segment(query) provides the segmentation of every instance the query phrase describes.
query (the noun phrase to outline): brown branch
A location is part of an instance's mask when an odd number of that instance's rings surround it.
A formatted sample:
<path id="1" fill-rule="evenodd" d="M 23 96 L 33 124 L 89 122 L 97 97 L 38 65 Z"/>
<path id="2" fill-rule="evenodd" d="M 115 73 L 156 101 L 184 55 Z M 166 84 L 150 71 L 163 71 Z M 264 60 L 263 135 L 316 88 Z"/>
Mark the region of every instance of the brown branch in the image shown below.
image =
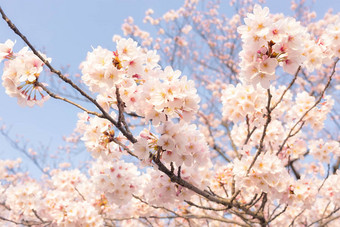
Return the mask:
<path id="1" fill-rule="evenodd" d="M 236 215 L 238 217 L 249 226 L 249 227 L 254 226 L 253 223 L 257 223 L 252 220 L 253 218 L 249 217 L 251 218 L 247 218 L 245 215 L 245 213 L 240 213 L 233 210 L 230 210 L 230 213 Z"/>
<path id="2" fill-rule="evenodd" d="M 303 214 L 302 213 L 306 210 L 304 208 L 301 212 L 294 217 L 289 226 L 289 227 L 293 227 L 294 225 L 294 223 L 299 216 Z"/>
<path id="3" fill-rule="evenodd" d="M 229 209 L 230 208 L 215 208 L 209 207 L 198 205 L 190 201 L 184 200 L 185 202 L 191 206 L 194 206 L 201 209 L 215 211 L 225 211 Z"/>
<path id="4" fill-rule="evenodd" d="M 250 132 L 250 127 L 249 118 L 247 114 L 246 116 L 247 132 L 247 136 L 245 141 L 244 144 L 245 145 L 248 143 L 252 135 L 256 129 L 258 127 L 254 126 L 254 127 Z"/>
<path id="5" fill-rule="evenodd" d="M 239 194 L 241 191 L 239 190 L 236 192 L 234 192 L 234 193 L 231 198 L 230 201 L 230 203 L 234 203 L 233 202 Z M 235 187 L 234 190 L 232 191 L 236 191 L 235 190 Z M 234 184 L 235 186 L 235 183 Z"/>
<path id="6" fill-rule="evenodd" d="M 42 222 L 40 223 L 49 223 L 51 222 L 44 221 L 38 214 L 36 210 L 32 209 L 32 211 L 37 218 Z"/>
<path id="7" fill-rule="evenodd" d="M 140 198 L 140 197 L 133 194 L 132 196 L 136 199 L 145 204 L 153 208 L 158 209 L 162 209 L 173 214 L 177 216 L 179 216 L 179 214 L 178 214 L 174 211 L 165 207 L 155 206 L 156 205 L 151 205 L 147 202 Z"/>
<path id="8" fill-rule="evenodd" d="M 292 170 L 297 180 L 299 180 L 301 177 L 300 173 L 296 170 L 293 164 L 293 162 L 289 162 L 289 166 Z"/>
<path id="9" fill-rule="evenodd" d="M 85 202 L 87 200 L 85 198 L 77 188 L 76 186 L 73 187 L 75 190 L 80 196 Z"/>
<path id="10" fill-rule="evenodd" d="M 122 123 L 123 124 L 125 129 L 127 132 L 128 133 L 132 135 L 131 131 L 130 131 L 125 119 L 124 112 L 125 104 L 122 100 L 120 96 L 119 89 L 116 85 L 116 95 L 118 111 L 119 113 L 118 118 L 118 122 L 117 122 L 120 127 Z"/>
<path id="11" fill-rule="evenodd" d="M 263 198 L 261 204 L 256 213 L 260 213 L 263 214 L 263 212 L 265 205 L 266 204 L 268 200 L 267 199 L 267 193 L 263 192 Z"/>
<path id="12" fill-rule="evenodd" d="M 296 159 L 288 160 L 288 163 L 284 166 L 287 167 L 291 164 L 301 159 L 299 158 L 294 158 Z M 305 157 L 309 154 L 309 150 L 306 150 L 308 151 L 304 153 L 303 156 Z"/>
<path id="13" fill-rule="evenodd" d="M 5 217 L 0 216 L 0 220 L 1 220 L 15 224 L 21 226 L 21 225 L 28 226 L 36 226 L 44 224 L 51 224 L 51 221 L 44 221 L 40 218 L 38 219 L 42 221 L 41 222 L 25 220 L 21 220 L 21 222 L 19 222 L 5 218 Z M 36 214 L 35 210 L 34 212 L 33 210 L 34 214 Z"/>
<path id="14" fill-rule="evenodd" d="M 11 210 L 10 207 L 9 207 L 4 203 L 6 202 L 1 202 L 0 205 L 4 207 L 5 209 L 10 210 Z"/>
<path id="15" fill-rule="evenodd" d="M 322 214 L 322 217 L 323 219 L 328 208 L 331 203 L 331 201 L 329 201 L 326 206 Z"/>
<path id="16" fill-rule="evenodd" d="M 246 204 L 244 205 L 248 206 L 252 206 L 253 204 L 253 203 L 256 199 L 258 195 L 259 194 L 255 194 L 253 198 L 250 200 L 252 201 L 250 201 Z M 254 203 L 255 204 L 257 202 Z"/>
<path id="17" fill-rule="evenodd" d="M 0 220 L 1 220 L 13 223 L 17 225 L 21 225 L 22 223 L 14 221 L 15 220 L 11 220 L 4 217 L 0 216 Z"/>
<path id="18" fill-rule="evenodd" d="M 324 223 L 321 224 L 320 227 L 326 227 L 327 225 L 328 224 L 333 221 L 339 219 L 340 219 L 340 215 L 339 215 L 337 216 L 336 216 L 328 220 Z"/>
<path id="19" fill-rule="evenodd" d="M 275 208 L 273 212 L 270 216 L 268 222 L 269 223 L 276 219 L 276 218 L 285 212 L 288 207 L 287 203 L 284 208 L 285 209 L 283 209 L 273 217 L 272 217 L 275 213 L 276 209 Z M 278 208 L 280 205 L 277 207 Z"/>
<path id="20" fill-rule="evenodd" d="M 227 189 L 226 189 L 224 184 L 219 185 L 221 186 L 226 196 L 227 197 L 228 197 L 228 193 Z"/>
<path id="21" fill-rule="evenodd" d="M 255 213 L 254 212 L 249 210 L 244 206 L 236 202 L 231 203 L 229 199 L 226 199 L 218 197 L 200 189 L 188 182 L 179 177 L 168 169 L 160 160 L 160 159 L 155 156 L 152 157 L 152 158 L 154 162 L 158 167 L 158 169 L 164 173 L 170 178 L 171 182 L 177 183 L 177 184 L 182 186 L 211 201 L 229 207 L 234 207 L 238 209 L 240 209 L 244 211 L 249 215 L 261 221 L 261 222 L 265 220 L 263 216 Z"/>
<path id="22" fill-rule="evenodd" d="M 134 157 L 138 158 L 127 146 L 122 143 L 116 138 L 112 138 L 110 139 L 121 147 L 129 154 Z"/>
<path id="23" fill-rule="evenodd" d="M 333 166 L 333 174 L 337 173 L 336 172 L 340 167 L 340 157 L 338 157 L 337 161 Z"/>
<path id="24" fill-rule="evenodd" d="M 97 116 L 102 118 L 104 116 L 100 114 L 99 113 L 88 110 L 82 106 L 66 98 L 60 96 L 54 93 L 45 87 L 42 83 L 38 82 L 37 81 L 37 86 L 41 87 L 47 94 L 56 99 L 58 99 L 69 103 L 88 113 L 89 114 Z"/>

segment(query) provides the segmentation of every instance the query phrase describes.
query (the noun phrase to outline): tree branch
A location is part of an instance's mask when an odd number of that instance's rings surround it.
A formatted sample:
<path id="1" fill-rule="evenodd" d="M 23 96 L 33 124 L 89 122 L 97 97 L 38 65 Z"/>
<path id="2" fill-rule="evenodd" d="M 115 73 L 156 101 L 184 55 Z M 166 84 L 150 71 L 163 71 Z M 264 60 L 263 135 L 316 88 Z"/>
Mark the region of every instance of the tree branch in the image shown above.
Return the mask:
<path id="1" fill-rule="evenodd" d="M 47 94 L 56 99 L 58 99 L 69 103 L 88 113 L 89 114 L 97 116 L 102 118 L 103 116 L 100 114 L 99 113 L 88 110 L 82 106 L 66 98 L 60 96 L 54 93 L 45 87 L 42 83 L 38 82 L 37 81 L 37 86 L 41 87 Z"/>

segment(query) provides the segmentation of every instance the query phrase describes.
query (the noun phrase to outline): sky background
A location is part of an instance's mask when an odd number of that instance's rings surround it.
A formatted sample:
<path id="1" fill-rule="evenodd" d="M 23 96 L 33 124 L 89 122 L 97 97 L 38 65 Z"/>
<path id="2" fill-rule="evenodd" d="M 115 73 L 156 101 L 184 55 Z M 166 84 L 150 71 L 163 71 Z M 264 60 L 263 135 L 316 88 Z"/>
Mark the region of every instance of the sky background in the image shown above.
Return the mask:
<path id="1" fill-rule="evenodd" d="M 150 32 L 149 26 L 143 25 L 144 12 L 151 7 L 157 17 L 171 9 L 178 9 L 184 2 L 179 0 L 100 0 L 53 0 L 0 0 L 0 5 L 10 19 L 38 50 L 45 52 L 47 56 L 52 58 L 52 65 L 59 70 L 63 66 L 70 65 L 70 73 L 79 73 L 78 66 L 86 57 L 87 52 L 91 50 L 91 46 L 95 47 L 99 45 L 106 48 L 113 50 L 112 38 L 114 34 L 122 35 L 121 28 L 125 18 L 131 16 L 135 19 L 135 23 Z M 63 135 L 69 135 L 76 125 L 78 109 L 60 101 L 51 99 L 45 103 L 43 107 L 23 108 L 17 105 L 15 98 L 8 97 L 5 93 L 4 88 L 0 85 L 0 124 L 4 123 L 11 128 L 10 135 L 14 137 L 18 134 L 22 135 L 33 146 L 39 146 L 39 144 L 50 145 L 52 152 L 56 149 Z M 314 2 L 314 9 L 321 18 L 329 8 L 333 8 L 335 13 L 340 12 L 340 0 L 321 0 Z M 4 42 L 8 39 L 16 40 L 15 51 L 20 50 L 24 45 L 20 38 L 13 33 L 4 21 L 0 19 L 0 42 Z M 267 0 L 266 4 L 272 13 L 283 13 L 290 16 L 290 0 Z M 9 146 L 5 139 L 0 135 L 0 159 L 5 159 L 18 157 L 19 153 Z M 1 74 L 3 62 L 0 66 Z M 226 8 L 226 13 L 231 11 Z"/>

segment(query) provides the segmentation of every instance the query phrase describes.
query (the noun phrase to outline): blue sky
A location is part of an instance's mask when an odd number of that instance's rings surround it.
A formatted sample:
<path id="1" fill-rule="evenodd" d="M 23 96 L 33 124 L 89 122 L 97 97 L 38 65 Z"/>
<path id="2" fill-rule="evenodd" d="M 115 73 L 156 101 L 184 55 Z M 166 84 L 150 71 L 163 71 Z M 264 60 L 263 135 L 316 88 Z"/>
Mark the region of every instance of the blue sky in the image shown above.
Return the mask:
<path id="1" fill-rule="evenodd" d="M 0 5 L 7 15 L 27 37 L 36 48 L 45 52 L 52 60 L 52 65 L 56 68 L 70 64 L 72 73 L 78 72 L 79 63 L 85 59 L 87 52 L 91 50 L 91 46 L 99 45 L 113 50 L 112 35 L 121 33 L 121 25 L 128 16 L 134 17 L 136 24 L 146 27 L 142 22 L 146 10 L 150 8 L 154 9 L 155 15 L 159 16 L 170 9 L 176 9 L 184 2 L 179 0 L 99 0 L 95 1 L 85 0 L 60 0 L 56 1 L 42 0 L 32 0 L 28 1 L 16 0 L 0 0 Z M 51 143 L 52 152 L 61 140 L 62 135 L 67 135 L 71 133 L 76 124 L 78 110 L 68 104 L 53 100 L 46 102 L 43 107 L 23 108 L 16 104 L 16 99 L 8 97 L 4 92 L 4 88 L 0 87 L 0 116 L 7 125 L 11 127 L 11 135 L 21 134 L 33 144 L 37 145 L 40 143 L 47 144 Z M 340 0 L 320 0 L 314 4 L 314 8 L 320 17 L 331 7 L 338 13 L 340 9 Z M 16 51 L 23 47 L 23 43 L 7 26 L 4 21 L 0 21 L 0 43 L 8 39 L 17 40 Z M 290 0 L 268 0 L 267 5 L 273 13 L 281 12 L 289 15 Z M 0 136 L 0 158 L 13 158 L 19 155 L 8 146 L 4 139 Z M 2 73 L 2 64 L 0 68 Z"/>

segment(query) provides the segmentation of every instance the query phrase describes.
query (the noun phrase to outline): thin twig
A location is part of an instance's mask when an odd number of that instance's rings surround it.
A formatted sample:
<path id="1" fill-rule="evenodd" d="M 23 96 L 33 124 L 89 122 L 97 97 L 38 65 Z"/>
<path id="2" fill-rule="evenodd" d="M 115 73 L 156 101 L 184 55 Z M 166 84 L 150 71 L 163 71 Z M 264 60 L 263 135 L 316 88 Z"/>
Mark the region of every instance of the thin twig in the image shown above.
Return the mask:
<path id="1" fill-rule="evenodd" d="M 12 147 L 17 150 L 24 154 L 30 160 L 34 163 L 34 164 L 42 173 L 47 175 L 50 176 L 49 172 L 44 170 L 44 169 L 38 162 L 36 158 L 34 158 L 31 154 L 30 156 L 27 150 L 26 152 L 26 145 L 23 146 L 25 147 L 21 147 L 18 143 L 18 142 L 11 138 L 4 130 L 0 129 L 0 133 L 7 139 Z"/>
<path id="2" fill-rule="evenodd" d="M 178 177 L 178 176 L 169 170 L 160 160 L 160 159 L 155 156 L 152 157 L 152 158 L 154 162 L 158 167 L 158 169 L 164 173 L 170 178 L 171 182 L 174 182 L 196 193 L 213 202 L 224 205 L 228 207 L 234 207 L 242 210 L 252 217 L 257 219 L 261 221 L 261 222 L 265 220 L 263 216 L 264 215 L 253 213 L 255 212 L 251 211 L 241 204 L 237 202 L 235 202 L 231 203 L 229 199 L 226 199 L 218 197 L 200 189 L 183 179 Z"/>
<path id="3" fill-rule="evenodd" d="M 190 201 L 184 200 L 185 202 L 191 206 L 194 206 L 198 208 L 206 210 L 219 211 L 225 211 L 229 209 L 227 208 L 215 208 L 209 207 L 198 205 Z"/>
<path id="4" fill-rule="evenodd" d="M 275 211 L 273 211 L 273 212 L 269 218 L 269 221 L 267 222 L 270 222 L 274 220 L 283 213 L 285 212 L 288 207 L 288 204 L 286 204 L 283 210 L 278 213 L 273 217 L 272 217 L 275 213 Z"/>
<path id="5" fill-rule="evenodd" d="M 202 117 L 204 119 L 205 123 L 206 124 L 208 128 L 209 134 L 213 141 L 213 149 L 217 151 L 227 162 L 231 162 L 231 160 L 227 157 L 225 155 L 221 148 L 217 145 L 216 144 L 211 128 L 211 126 L 208 119 L 207 118 L 204 114 L 205 113 L 199 112 L 198 111 L 198 115 Z"/>
<path id="6" fill-rule="evenodd" d="M 266 115 L 267 119 L 264 126 L 262 134 L 260 141 L 259 147 L 247 171 L 247 173 L 248 175 L 251 169 L 255 163 L 257 159 L 263 150 L 264 146 L 264 140 L 266 135 L 267 129 L 268 126 L 271 121 L 271 109 L 270 105 L 272 97 L 271 92 L 270 94 L 270 89 L 267 89 L 268 99 L 267 105 L 266 110 L 267 108 L 267 113 Z"/>
<path id="7" fill-rule="evenodd" d="M 232 147 L 238 159 L 241 159 L 241 155 L 240 155 L 236 146 L 231 135 L 231 132 L 227 123 L 228 122 L 222 121 L 222 125 L 226 128 L 228 137 L 229 137 L 231 144 Z"/>
<path id="8" fill-rule="evenodd" d="M 330 165 L 328 162 L 327 166 L 327 170 L 326 177 L 324 178 L 322 183 L 318 189 L 319 192 L 323 186 L 325 182 L 328 178 L 330 173 Z"/>
<path id="9" fill-rule="evenodd" d="M 129 154 L 134 157 L 138 158 L 127 146 L 122 143 L 116 138 L 112 138 L 110 139 L 121 147 Z"/>
<path id="10" fill-rule="evenodd" d="M 304 208 L 301 212 L 294 217 L 289 226 L 289 227 L 293 226 L 292 227 L 294 226 L 294 223 L 299 216 L 303 214 L 302 213 L 306 210 Z"/>
<path id="11" fill-rule="evenodd" d="M 330 217 L 334 214 L 340 210 L 340 208 L 336 208 L 325 217 L 323 217 L 313 222 L 306 227 L 308 227 L 312 226 L 316 223 L 321 222 L 321 221 Z M 336 216 L 336 218 L 339 218 L 339 216 Z M 323 226 L 325 226 L 325 224 L 320 225 Z M 335 220 L 336 219 L 332 219 L 331 221 Z"/>
<path id="12" fill-rule="evenodd" d="M 313 105 L 307 110 L 293 126 L 290 130 L 287 136 L 284 140 L 277 153 L 277 155 L 281 152 L 284 146 L 288 139 L 296 134 L 297 134 L 298 131 L 300 131 L 303 125 L 303 120 L 308 113 L 318 105 L 323 97 L 326 90 L 329 86 L 331 82 L 332 78 L 335 73 L 335 69 L 336 65 L 339 60 L 339 58 L 337 58 L 334 63 L 333 65 L 331 74 L 326 84 L 319 97 Z M 294 129 L 301 123 L 302 123 L 297 131 L 293 133 Z"/>
<path id="13" fill-rule="evenodd" d="M 37 86 L 41 87 L 47 94 L 56 99 L 58 99 L 69 103 L 88 113 L 89 114 L 97 116 L 102 118 L 102 115 L 96 112 L 95 112 L 88 110 L 82 106 L 66 98 L 60 96 L 56 94 L 51 91 L 45 86 L 42 83 L 38 82 L 37 81 Z"/>
<path id="14" fill-rule="evenodd" d="M 271 111 L 273 111 L 280 103 L 283 99 L 283 98 L 286 93 L 292 86 L 295 82 L 297 78 L 298 74 L 301 69 L 301 66 L 299 66 L 295 74 L 293 79 L 288 86 L 284 91 L 276 104 L 275 104 L 271 107 Z"/>
<path id="15" fill-rule="evenodd" d="M 256 129 L 258 127 L 254 126 L 252 130 L 250 130 L 250 126 L 248 114 L 246 117 L 247 131 L 247 135 L 246 139 L 244 143 L 244 146 L 245 144 L 246 146 L 249 141 L 252 135 Z"/>
<path id="16" fill-rule="evenodd" d="M 255 201 L 256 197 L 257 199 L 258 194 L 255 194 L 251 201 L 250 201 L 245 205 L 248 206 L 252 206 L 254 201 Z"/>

